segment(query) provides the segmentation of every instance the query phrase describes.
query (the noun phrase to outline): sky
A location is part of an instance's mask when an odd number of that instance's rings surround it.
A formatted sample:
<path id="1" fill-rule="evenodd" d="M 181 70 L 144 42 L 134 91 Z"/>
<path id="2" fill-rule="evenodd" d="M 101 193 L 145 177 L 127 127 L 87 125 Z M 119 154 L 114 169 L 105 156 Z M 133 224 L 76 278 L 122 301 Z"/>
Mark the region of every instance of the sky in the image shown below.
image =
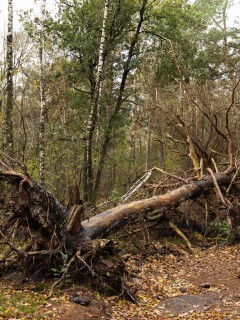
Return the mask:
<path id="1" fill-rule="evenodd" d="M 20 10 L 25 10 L 32 9 L 35 13 L 39 12 L 39 9 L 40 5 L 35 3 L 35 0 L 13 0 L 13 5 L 15 14 L 14 21 L 14 29 L 15 31 L 19 31 L 21 25 L 18 20 L 18 14 Z M 6 0 L 0 0 L 0 37 L 2 37 L 5 29 L 6 32 L 7 22 L 7 5 L 8 1 Z M 240 18 L 240 0 L 234 0 L 234 6 L 231 11 L 230 14 L 230 23 L 232 24 L 234 21 L 235 17 L 239 16 Z M 50 11 L 50 12 L 54 10 L 55 6 L 55 0 L 47 0 L 47 10 Z"/>
<path id="2" fill-rule="evenodd" d="M 20 10 L 26 11 L 25 10 L 33 9 L 34 14 L 35 13 L 39 13 L 39 9 L 40 7 L 39 3 L 36 3 L 35 0 L 13 0 L 13 5 L 15 17 L 14 15 L 14 30 L 17 31 L 20 29 L 21 25 L 22 24 L 18 21 L 19 17 L 18 17 Z M 1 37 L 5 29 L 7 28 L 7 14 L 8 0 L 0 0 L 0 29 Z M 55 0 L 48 0 L 46 1 L 47 5 L 47 10 L 51 12 L 52 11 L 54 10 L 55 6 Z"/>

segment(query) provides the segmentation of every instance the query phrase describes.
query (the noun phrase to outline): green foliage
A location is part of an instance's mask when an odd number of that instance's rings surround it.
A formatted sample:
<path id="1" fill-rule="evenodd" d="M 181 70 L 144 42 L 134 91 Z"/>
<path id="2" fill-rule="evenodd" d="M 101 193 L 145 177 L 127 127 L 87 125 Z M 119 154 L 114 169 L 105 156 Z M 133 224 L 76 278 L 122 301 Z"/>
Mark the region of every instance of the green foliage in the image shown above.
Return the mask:
<path id="1" fill-rule="evenodd" d="M 90 76 L 88 72 L 89 62 L 95 69 L 98 58 L 98 52 L 100 40 L 104 0 L 95 0 L 94 5 L 89 1 L 83 2 L 83 3 L 75 1 L 73 6 L 66 5 L 64 1 L 60 1 L 58 16 L 58 20 L 52 20 L 49 26 L 53 33 L 57 35 L 56 38 L 57 43 L 64 49 L 68 48 L 70 52 L 76 55 L 79 63 L 78 70 L 80 70 L 83 76 Z M 125 0 L 120 3 L 117 1 L 111 1 L 109 11 L 110 11 L 107 26 L 107 38 L 106 55 L 114 51 L 117 46 L 124 44 L 124 40 L 131 27 L 132 20 L 137 7 L 133 1 Z"/>
<path id="2" fill-rule="evenodd" d="M 36 292 L 44 292 L 45 290 L 49 288 L 49 284 L 47 284 L 44 280 L 36 284 L 35 289 Z"/>
<path id="3" fill-rule="evenodd" d="M 106 286 L 104 289 L 104 295 L 108 297 L 109 296 L 110 297 L 115 295 L 116 294 L 116 290 L 115 290 L 110 286 Z"/>
<path id="4" fill-rule="evenodd" d="M 69 278 L 68 270 L 67 266 L 69 257 L 68 254 L 62 253 L 64 252 L 61 252 L 62 262 L 61 266 L 58 268 L 52 268 L 51 270 L 53 273 L 54 277 L 58 278 L 64 275 L 64 280 L 66 283 L 67 278 Z"/>
<path id="5" fill-rule="evenodd" d="M 25 164 L 27 171 L 31 177 L 35 178 L 33 179 L 38 179 L 39 177 L 39 160 L 35 158 L 32 157 L 32 158 L 26 161 Z"/>
<path id="6" fill-rule="evenodd" d="M 112 202 L 117 203 L 118 203 L 119 199 L 122 195 L 120 191 L 119 190 L 119 186 L 117 182 L 115 182 L 115 185 L 110 197 L 109 198 Z"/>
<path id="7" fill-rule="evenodd" d="M 158 57 L 158 64 L 156 74 L 156 79 L 162 84 L 166 85 L 175 81 L 175 79 L 180 77 L 176 68 L 174 61 L 168 53 L 170 49 L 168 43 L 164 43 L 164 38 L 171 40 L 177 54 L 178 63 L 183 76 L 193 78 L 200 82 L 205 81 L 210 78 L 213 79 L 220 77 L 222 71 L 223 55 L 223 43 L 224 37 L 236 39 L 236 34 L 232 28 L 226 33 L 223 29 L 222 12 L 225 2 L 221 1 L 214 1 L 207 4 L 205 1 L 196 1 L 191 5 L 186 1 L 166 1 L 156 6 L 156 18 L 152 24 L 152 28 L 153 34 L 158 34 L 163 40 L 159 40 Z M 237 52 L 234 48 L 233 56 L 236 56 Z"/>
<path id="8" fill-rule="evenodd" d="M 221 130 L 225 130 L 223 117 L 220 111 L 227 107 L 229 92 L 225 89 L 221 80 L 229 86 L 229 69 L 232 74 L 232 80 L 237 79 L 239 67 L 239 31 L 237 27 L 223 30 L 223 12 L 226 2 L 221 0 L 210 1 L 200 0 L 193 1 L 181 0 L 148 1 L 143 27 L 129 66 L 129 73 L 119 110 L 112 118 L 118 100 L 122 74 L 126 64 L 128 50 L 133 38 L 139 16 L 140 0 L 114 0 L 110 2 L 107 24 L 102 80 L 101 95 L 98 106 L 92 151 L 94 175 L 97 170 L 103 143 L 106 135 L 110 135 L 101 194 L 108 198 L 111 193 L 114 201 L 127 189 L 144 168 L 146 153 L 146 144 L 147 120 L 151 114 L 153 123 L 151 149 L 151 164 L 159 166 L 159 140 L 163 141 L 165 168 L 170 171 L 192 167 L 188 154 L 187 144 L 180 141 L 186 139 L 177 126 L 176 114 L 180 114 L 201 150 L 197 149 L 198 157 L 203 157 L 202 150 L 208 154 L 210 149 L 217 150 L 222 138 L 217 136 L 210 124 L 187 96 L 181 76 L 185 80 L 193 99 L 206 104 L 207 113 L 213 110 L 212 119 L 217 118 L 216 122 Z M 90 111 L 94 101 L 96 77 L 103 15 L 104 0 L 71 1 L 71 5 L 67 5 L 66 1 L 60 0 L 56 18 L 46 17 L 45 24 L 46 28 L 45 33 L 49 41 L 45 44 L 46 63 L 45 67 L 47 96 L 46 155 L 46 167 L 48 179 L 47 184 L 56 195 L 65 201 L 68 195 L 66 186 L 76 177 L 80 184 L 84 179 L 85 170 L 84 165 L 86 135 Z M 35 178 L 39 177 L 39 162 L 36 156 L 38 148 L 39 94 L 39 72 L 35 57 L 31 62 L 25 63 L 20 69 L 24 70 L 24 75 L 16 91 L 19 112 L 15 116 L 16 132 L 19 132 L 19 159 L 24 159 L 29 173 Z M 28 33 L 37 41 L 39 33 L 39 19 L 31 19 L 31 11 L 25 17 L 25 26 Z M 237 116 L 233 105 L 231 109 L 231 127 L 235 133 L 237 126 Z M 227 39 L 228 56 L 224 55 L 224 39 Z M 166 39 L 171 41 L 176 57 L 174 60 L 172 49 Z M 166 138 L 166 133 L 170 134 L 178 143 Z M 176 69 L 176 60 L 181 73 Z M 109 127 L 110 120 L 114 125 Z M 195 131 L 196 122 L 198 126 Z"/>
<path id="9" fill-rule="evenodd" d="M 219 239 L 219 241 L 225 241 L 229 238 L 230 234 L 230 230 L 229 225 L 226 220 L 221 222 L 215 222 L 213 226 L 215 231 L 216 232 Z"/>

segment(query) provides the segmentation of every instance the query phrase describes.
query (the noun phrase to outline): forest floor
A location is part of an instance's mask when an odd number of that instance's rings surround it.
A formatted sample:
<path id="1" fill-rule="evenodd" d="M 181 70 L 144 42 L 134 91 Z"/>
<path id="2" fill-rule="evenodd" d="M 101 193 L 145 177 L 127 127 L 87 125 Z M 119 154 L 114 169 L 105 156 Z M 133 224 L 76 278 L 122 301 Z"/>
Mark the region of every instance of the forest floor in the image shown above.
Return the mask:
<path id="1" fill-rule="evenodd" d="M 155 243 L 153 249 L 148 251 L 134 254 L 125 252 L 123 256 L 129 272 L 129 289 L 136 299 L 136 304 L 114 297 L 104 297 L 84 286 L 72 286 L 56 291 L 52 298 L 45 300 L 50 284 L 42 281 L 38 283 L 30 281 L 23 284 L 18 274 L 3 277 L 0 283 L 0 319 L 50 319 L 73 320 L 104 319 L 114 320 L 141 319 L 158 319 L 162 320 L 173 319 L 196 319 L 200 320 L 211 319 L 240 319 L 240 245 L 224 246 L 214 246 L 207 248 L 196 248 L 196 255 L 189 255 L 170 247 Z M 83 306 L 70 301 L 69 298 L 75 294 L 82 297 L 90 299 L 91 303 L 87 306 Z"/>

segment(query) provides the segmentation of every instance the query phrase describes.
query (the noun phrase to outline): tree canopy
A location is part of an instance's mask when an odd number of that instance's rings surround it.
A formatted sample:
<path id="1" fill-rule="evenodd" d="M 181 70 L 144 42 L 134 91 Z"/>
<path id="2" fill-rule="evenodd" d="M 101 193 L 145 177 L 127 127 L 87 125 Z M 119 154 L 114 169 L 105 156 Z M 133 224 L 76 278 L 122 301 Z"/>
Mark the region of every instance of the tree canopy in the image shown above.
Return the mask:
<path id="1" fill-rule="evenodd" d="M 208 3 L 204 1 L 168 0 L 160 1 L 139 0 L 109 1 L 58 1 L 58 11 L 53 18 L 48 11 L 41 17 L 32 20 L 27 12 L 21 18 L 26 31 L 25 35 L 16 32 L 13 39 L 14 53 L 14 112 L 10 117 L 13 122 L 14 148 L 13 158 L 23 164 L 36 179 L 40 179 L 41 170 L 38 155 L 41 148 L 41 133 L 40 90 L 39 63 L 36 59 L 36 47 L 39 43 L 39 36 L 44 33 L 44 50 L 42 70 L 44 70 L 45 111 L 44 122 L 45 147 L 44 158 L 47 186 L 64 200 L 69 196 L 66 188 L 59 189 L 59 185 L 70 185 L 73 180 L 80 186 L 82 199 L 95 203 L 100 198 L 112 198 L 116 193 L 123 194 L 145 168 L 146 160 L 153 166 L 161 166 L 168 169 L 177 168 L 184 170 L 193 164 L 193 157 L 187 157 L 191 145 L 197 162 L 203 161 L 205 167 L 214 159 L 219 165 L 229 161 L 232 165 L 238 153 L 237 138 L 239 127 L 238 113 L 239 49 L 239 26 L 229 27 L 228 12 L 232 1 L 215 0 Z M 2 93 L 2 137 L 5 133 L 4 124 L 6 99 L 4 74 L 1 81 Z M 26 42 L 20 42 L 24 36 Z M 2 150 L 7 153 L 5 146 Z"/>

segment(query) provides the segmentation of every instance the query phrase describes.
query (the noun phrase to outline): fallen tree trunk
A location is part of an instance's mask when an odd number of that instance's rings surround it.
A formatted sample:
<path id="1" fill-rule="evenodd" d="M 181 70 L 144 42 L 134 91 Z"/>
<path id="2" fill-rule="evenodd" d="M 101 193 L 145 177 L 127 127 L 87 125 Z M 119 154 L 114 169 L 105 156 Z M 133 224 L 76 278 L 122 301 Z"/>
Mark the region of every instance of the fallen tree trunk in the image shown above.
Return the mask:
<path id="1" fill-rule="evenodd" d="M 86 237 L 92 239 L 99 237 L 104 237 L 119 229 L 130 220 L 136 219 L 141 214 L 147 213 L 162 207 L 174 207 L 186 200 L 192 198 L 199 196 L 203 191 L 213 187 L 213 182 L 211 176 L 207 175 L 204 179 L 184 185 L 163 195 L 151 197 L 143 200 L 135 201 L 121 205 L 99 214 L 89 219 L 82 222 L 83 231 Z M 229 169 L 222 173 L 217 173 L 215 176 L 219 185 L 229 185 L 231 181 L 230 173 L 234 170 L 233 169 Z"/>
<path id="2" fill-rule="evenodd" d="M 29 271 L 30 267 L 34 270 L 46 267 L 50 269 L 57 266 L 61 272 L 61 278 L 71 269 L 72 265 L 76 264 L 74 271 L 85 269 L 93 276 L 100 278 L 106 282 L 111 282 L 109 274 L 116 278 L 117 273 L 119 276 L 115 286 L 112 282 L 111 287 L 119 287 L 121 280 L 121 275 L 124 271 L 124 266 L 120 259 L 116 258 L 117 254 L 112 243 L 94 240 L 98 238 L 102 239 L 119 229 L 124 225 L 140 216 L 161 208 L 175 207 L 184 201 L 198 196 L 203 192 L 214 186 L 212 179 L 210 175 L 199 181 L 195 181 L 182 186 L 165 194 L 121 205 L 106 211 L 82 222 L 83 208 L 78 198 L 69 209 L 61 205 L 55 197 L 25 174 L 9 171 L 0 171 L 1 188 L 5 187 L 6 180 L 12 188 L 11 192 L 16 194 L 13 200 L 0 206 L 0 263 L 8 267 L 20 260 L 25 261 L 25 271 Z M 231 183 L 231 173 L 236 169 L 232 168 L 224 172 L 215 174 L 215 183 L 227 186 Z M 115 256 L 114 261 L 108 261 L 111 255 Z"/>
<path id="3" fill-rule="evenodd" d="M 73 205 L 69 210 L 60 204 L 56 198 L 46 190 L 27 176 L 13 171 L 0 172 L 0 181 L 7 181 L 16 187 L 16 191 L 19 195 L 19 199 L 12 208 L 12 214 L 10 220 L 18 218 L 26 217 L 30 225 L 38 229 L 43 233 L 51 235 L 51 233 L 56 232 L 59 239 L 63 237 L 65 233 L 71 230 L 70 234 L 79 236 L 79 243 L 88 240 L 105 237 L 120 228 L 130 220 L 136 219 L 140 214 L 144 214 L 163 207 L 174 207 L 188 199 L 196 197 L 206 190 L 214 186 L 211 176 L 208 175 L 199 181 L 195 181 L 168 192 L 162 195 L 149 198 L 120 205 L 97 215 L 89 219 L 82 221 L 80 226 L 76 227 L 76 225 L 82 217 L 80 208 L 78 204 Z M 219 185 L 229 185 L 231 181 L 231 173 L 234 171 L 234 167 L 224 172 L 215 174 L 216 180 Z"/>

